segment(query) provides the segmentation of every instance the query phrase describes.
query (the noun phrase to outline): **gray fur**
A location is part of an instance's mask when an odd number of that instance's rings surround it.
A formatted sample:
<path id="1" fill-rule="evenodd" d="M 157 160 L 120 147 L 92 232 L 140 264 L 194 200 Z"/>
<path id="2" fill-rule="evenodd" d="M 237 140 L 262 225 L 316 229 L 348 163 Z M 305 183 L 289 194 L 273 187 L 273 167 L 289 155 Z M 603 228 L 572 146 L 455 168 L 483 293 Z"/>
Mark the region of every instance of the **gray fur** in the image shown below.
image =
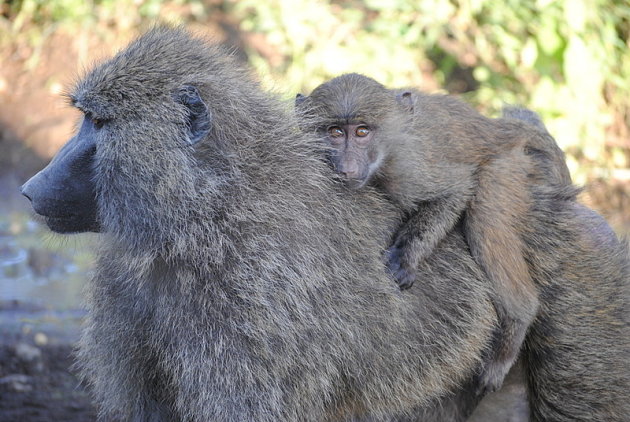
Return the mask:
<path id="1" fill-rule="evenodd" d="M 331 421 L 368 413 L 378 417 L 419 406 L 453 388 L 473 373 L 496 325 L 486 281 L 469 254 L 461 232 L 454 231 L 438 246 L 432 259 L 419 266 L 419 288 L 402 294 L 382 266 L 382 253 L 400 214 L 375 191 L 349 192 L 333 178 L 312 137 L 298 133 L 295 119 L 224 52 L 178 30 L 155 28 L 113 58 L 92 70 L 78 85 L 71 96 L 78 107 L 107 121 L 98 137 L 94 167 L 101 241 L 95 275 L 89 286 L 89 315 L 78 353 L 79 368 L 92 389 L 104 420 L 147 421 Z M 213 116 L 208 137 L 191 146 L 184 108 L 173 99 L 182 86 L 195 86 Z"/>

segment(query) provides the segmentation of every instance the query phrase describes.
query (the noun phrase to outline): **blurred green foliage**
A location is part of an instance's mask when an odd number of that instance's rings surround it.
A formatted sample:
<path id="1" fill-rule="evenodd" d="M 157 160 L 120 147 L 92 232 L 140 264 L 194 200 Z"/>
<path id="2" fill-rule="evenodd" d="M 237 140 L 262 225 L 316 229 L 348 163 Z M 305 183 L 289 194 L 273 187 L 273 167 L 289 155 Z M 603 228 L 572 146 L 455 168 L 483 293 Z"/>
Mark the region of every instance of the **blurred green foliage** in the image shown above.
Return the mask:
<path id="1" fill-rule="evenodd" d="M 504 103 L 525 105 L 539 112 L 568 155 L 568 162 L 578 184 L 599 176 L 630 181 L 630 13 L 630 3 L 623 0 L 361 0 L 217 0 L 204 1 L 186 0 L 162 2 L 154 0 L 56 0 L 2 0 L 2 37 L 15 37 L 29 31 L 40 36 L 53 28 L 76 27 L 113 32 L 137 28 L 157 20 L 199 24 L 221 20 L 237 27 L 250 61 L 268 87 L 277 88 L 288 96 L 300 91 L 307 92 L 323 81 L 344 72 L 354 71 L 366 74 L 392 87 L 410 85 L 432 92 L 440 87 L 461 94 L 485 113 L 494 116 Z"/>

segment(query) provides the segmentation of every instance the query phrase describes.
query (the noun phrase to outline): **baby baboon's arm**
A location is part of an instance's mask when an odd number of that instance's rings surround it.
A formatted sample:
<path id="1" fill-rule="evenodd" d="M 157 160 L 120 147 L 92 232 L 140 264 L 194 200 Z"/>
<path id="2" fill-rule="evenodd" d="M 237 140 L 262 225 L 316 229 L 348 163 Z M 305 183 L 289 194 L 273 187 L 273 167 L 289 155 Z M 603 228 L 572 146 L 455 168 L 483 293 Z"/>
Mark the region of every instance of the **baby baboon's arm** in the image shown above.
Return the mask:
<path id="1" fill-rule="evenodd" d="M 389 269 L 395 277 L 401 289 L 406 289 L 411 287 L 415 281 L 416 273 L 419 263 L 429 256 L 438 244 L 455 225 L 459 219 L 469 199 L 467 196 L 457 195 L 451 195 L 433 200 L 420 203 L 415 211 L 409 217 L 395 235 L 395 239 L 387 254 L 387 264 Z"/>

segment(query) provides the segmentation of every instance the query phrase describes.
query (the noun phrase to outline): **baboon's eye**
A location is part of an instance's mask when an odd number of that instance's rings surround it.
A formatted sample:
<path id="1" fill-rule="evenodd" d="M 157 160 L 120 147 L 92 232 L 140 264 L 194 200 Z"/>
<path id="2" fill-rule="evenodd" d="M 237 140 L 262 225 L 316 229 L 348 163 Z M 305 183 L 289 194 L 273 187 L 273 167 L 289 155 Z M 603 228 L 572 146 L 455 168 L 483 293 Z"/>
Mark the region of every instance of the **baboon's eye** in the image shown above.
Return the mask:
<path id="1" fill-rule="evenodd" d="M 91 112 L 87 111 L 85 113 L 85 119 L 89 120 L 92 124 L 94 128 L 98 130 L 101 129 L 106 122 L 106 119 L 99 118 L 94 116 Z"/>
<path id="2" fill-rule="evenodd" d="M 328 131 L 329 135 L 334 138 L 338 138 L 344 136 L 345 134 L 342 128 L 341 128 L 337 126 L 333 126 L 328 129 Z"/>
<path id="3" fill-rule="evenodd" d="M 370 132 L 370 131 L 369 127 L 365 126 L 360 126 L 355 130 L 355 134 L 359 137 L 363 137 L 367 136 Z"/>
<path id="4" fill-rule="evenodd" d="M 96 118 L 91 118 L 91 120 L 93 124 L 96 129 L 100 129 L 102 128 L 104 124 L 104 120 Z"/>

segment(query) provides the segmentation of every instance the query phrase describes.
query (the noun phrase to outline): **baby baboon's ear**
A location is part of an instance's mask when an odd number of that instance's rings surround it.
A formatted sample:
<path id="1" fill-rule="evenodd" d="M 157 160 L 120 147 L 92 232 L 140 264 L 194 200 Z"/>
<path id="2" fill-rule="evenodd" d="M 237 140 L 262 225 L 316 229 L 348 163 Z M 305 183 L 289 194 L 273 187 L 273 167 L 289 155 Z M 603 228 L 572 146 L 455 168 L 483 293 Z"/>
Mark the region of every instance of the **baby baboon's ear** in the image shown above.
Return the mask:
<path id="1" fill-rule="evenodd" d="M 396 95 L 396 99 L 400 105 L 401 105 L 406 109 L 409 111 L 413 111 L 413 102 L 412 93 L 409 91 L 402 91 Z"/>
<path id="2" fill-rule="evenodd" d="M 188 111 L 189 139 L 190 144 L 193 145 L 204 139 L 210 131 L 212 124 L 212 117 L 210 112 L 201 97 L 197 88 L 191 85 L 186 85 L 178 91 L 176 98 L 177 101 L 187 107 Z"/>

